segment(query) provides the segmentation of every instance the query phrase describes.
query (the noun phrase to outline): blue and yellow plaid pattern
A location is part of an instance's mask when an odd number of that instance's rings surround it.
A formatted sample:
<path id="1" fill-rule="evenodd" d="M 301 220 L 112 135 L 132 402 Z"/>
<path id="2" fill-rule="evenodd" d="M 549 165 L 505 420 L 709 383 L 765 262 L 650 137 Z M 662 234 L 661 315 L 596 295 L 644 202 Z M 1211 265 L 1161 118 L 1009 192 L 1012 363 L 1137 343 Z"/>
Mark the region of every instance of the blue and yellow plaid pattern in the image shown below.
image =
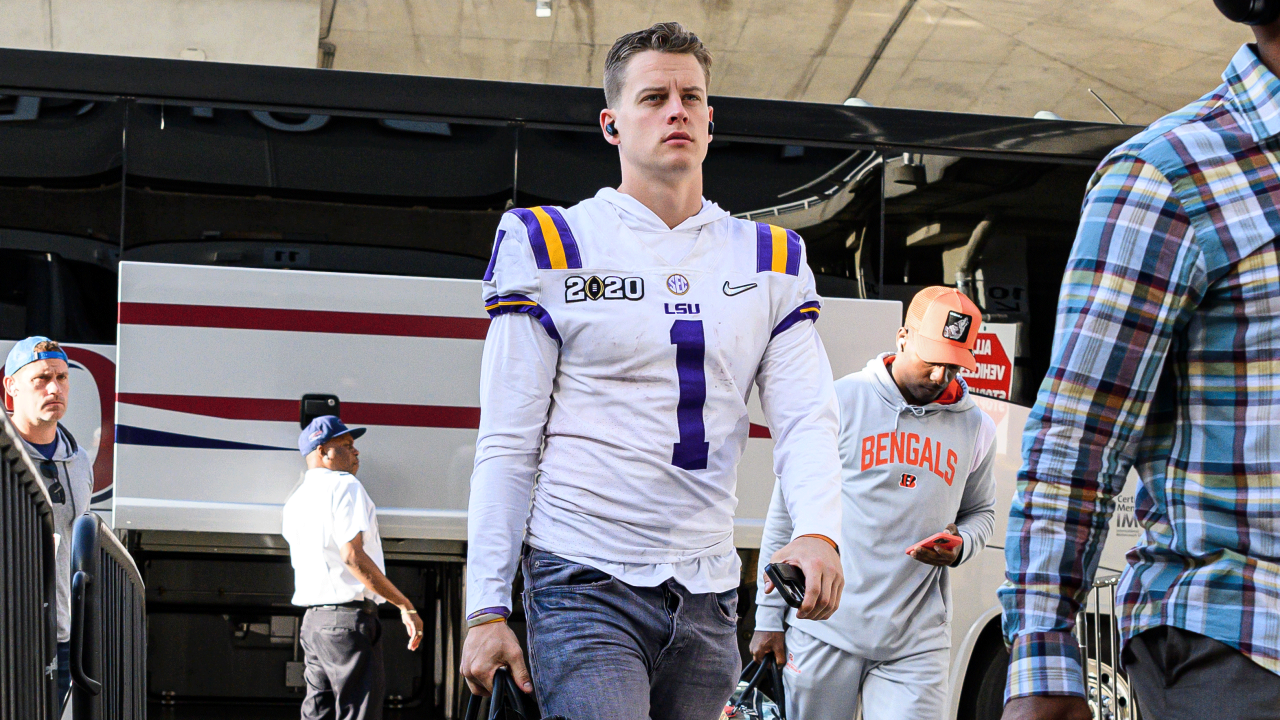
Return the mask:
<path id="1" fill-rule="evenodd" d="M 1051 364 L 1025 431 L 1021 471 L 1009 521 L 1006 551 L 1008 583 L 999 591 L 1012 656 L 1006 698 L 1045 693 L 1083 695 L 1080 650 L 1069 632 L 1091 586 L 1111 514 L 1131 466 L 1139 470 L 1135 515 L 1142 530 L 1118 590 L 1120 632 L 1124 639 L 1165 624 L 1202 634 L 1239 649 L 1260 665 L 1280 675 L 1280 243 L 1280 80 L 1263 66 L 1250 46 L 1242 47 L 1224 74 L 1224 85 L 1195 103 L 1157 122 L 1109 155 L 1091 181 L 1062 287 Z"/>

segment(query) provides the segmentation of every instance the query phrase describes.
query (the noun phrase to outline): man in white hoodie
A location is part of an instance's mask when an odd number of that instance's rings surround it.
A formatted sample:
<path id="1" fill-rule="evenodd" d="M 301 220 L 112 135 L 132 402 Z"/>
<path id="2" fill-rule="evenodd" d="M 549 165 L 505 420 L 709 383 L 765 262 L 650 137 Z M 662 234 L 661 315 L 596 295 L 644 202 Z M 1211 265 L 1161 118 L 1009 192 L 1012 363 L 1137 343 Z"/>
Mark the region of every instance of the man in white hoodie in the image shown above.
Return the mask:
<path id="1" fill-rule="evenodd" d="M 758 660 L 771 653 L 784 668 L 788 717 L 810 720 L 852 720 L 861 696 L 864 720 L 941 720 L 947 708 L 951 610 L 947 568 L 966 562 L 983 548 L 994 528 L 994 423 L 973 401 L 958 371 L 976 366 L 972 354 L 982 313 L 967 297 L 952 288 L 930 287 L 919 292 L 909 307 L 905 326 L 898 331 L 898 353 L 877 356 L 864 369 L 835 381 L 841 420 L 840 443 L 843 472 L 843 529 L 841 545 L 846 582 L 841 608 L 824 623 L 799 618 L 788 609 L 761 572 L 752 652 Z M 776 489 L 763 534 L 761 557 L 769 557 L 792 533 L 790 516 Z M 943 530 L 964 540 L 953 550 L 925 549 L 905 551 L 919 542 Z"/>
<path id="2" fill-rule="evenodd" d="M 748 435 L 747 401 L 755 385 L 775 441 L 775 470 L 794 524 L 775 557 L 801 566 L 809 580 L 800 617 L 823 619 L 836 609 L 843 582 L 837 547 L 840 519 L 836 400 L 826 355 L 814 326 L 821 305 L 799 236 L 784 229 L 737 219 L 702 197 L 702 164 L 712 132 L 707 96 L 710 56 L 697 37 L 676 23 L 662 23 L 618 39 L 605 62 L 606 108 L 600 114 L 602 138 L 619 149 L 622 183 L 568 209 L 545 207 L 511 210 L 501 220 L 483 290 L 491 318 L 481 375 L 481 418 L 468 515 L 467 633 L 461 669 L 473 691 L 487 695 L 496 669 L 504 664 L 527 693 L 533 687 L 515 634 L 506 626 L 517 563 L 522 565 L 532 679 L 543 714 L 586 720 L 702 720 L 717 717 L 737 682 L 736 605 L 741 566 L 733 542 L 736 472 Z"/>

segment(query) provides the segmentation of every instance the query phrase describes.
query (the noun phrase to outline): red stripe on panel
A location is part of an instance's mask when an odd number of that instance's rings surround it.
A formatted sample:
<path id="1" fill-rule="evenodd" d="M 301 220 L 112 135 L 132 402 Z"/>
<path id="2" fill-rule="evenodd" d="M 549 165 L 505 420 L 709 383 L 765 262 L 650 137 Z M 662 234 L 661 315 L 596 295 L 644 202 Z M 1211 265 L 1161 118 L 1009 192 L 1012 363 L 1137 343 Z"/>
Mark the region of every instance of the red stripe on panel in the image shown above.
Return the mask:
<path id="1" fill-rule="evenodd" d="M 488 318 L 476 318 L 264 308 L 122 302 L 119 306 L 119 322 L 125 324 L 327 333 L 484 340 L 490 322 Z"/>
<path id="2" fill-rule="evenodd" d="M 767 426 L 751 423 L 749 429 L 749 438 L 771 438 L 771 434 L 769 429 Z"/>
<path id="3" fill-rule="evenodd" d="M 300 415 L 300 400 L 292 400 L 169 395 L 141 393 L 118 393 L 119 402 L 165 410 L 229 419 L 282 422 L 298 422 Z M 390 426 L 478 429 L 481 409 L 469 407 L 342 402 L 342 417 L 345 423 Z"/>

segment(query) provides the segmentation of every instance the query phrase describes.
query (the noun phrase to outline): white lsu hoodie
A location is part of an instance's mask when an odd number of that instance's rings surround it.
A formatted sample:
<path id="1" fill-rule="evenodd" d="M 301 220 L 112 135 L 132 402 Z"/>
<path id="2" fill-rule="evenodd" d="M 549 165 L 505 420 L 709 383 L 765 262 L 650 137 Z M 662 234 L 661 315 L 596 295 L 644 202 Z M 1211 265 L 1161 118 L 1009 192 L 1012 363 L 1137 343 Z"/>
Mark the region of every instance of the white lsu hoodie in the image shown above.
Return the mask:
<path id="1" fill-rule="evenodd" d="M 764 568 L 772 554 L 791 540 L 792 523 L 777 485 L 763 531 L 757 600 L 756 631 L 784 631 L 784 621 L 828 644 L 862 658 L 879 662 L 950 646 L 951 600 L 947 569 L 923 564 L 904 554 L 907 548 L 955 522 L 964 541 L 960 563 L 967 561 L 984 547 L 994 529 L 995 486 L 993 477 L 995 424 L 973 401 L 964 382 L 958 377 L 939 400 L 922 407 L 907 404 L 885 364 L 894 355 L 886 353 L 870 361 L 865 368 L 834 382 L 839 404 L 843 518 L 840 548 L 846 583 L 838 611 L 826 621 L 798 620 L 776 591 L 766 595 L 763 590 Z"/>

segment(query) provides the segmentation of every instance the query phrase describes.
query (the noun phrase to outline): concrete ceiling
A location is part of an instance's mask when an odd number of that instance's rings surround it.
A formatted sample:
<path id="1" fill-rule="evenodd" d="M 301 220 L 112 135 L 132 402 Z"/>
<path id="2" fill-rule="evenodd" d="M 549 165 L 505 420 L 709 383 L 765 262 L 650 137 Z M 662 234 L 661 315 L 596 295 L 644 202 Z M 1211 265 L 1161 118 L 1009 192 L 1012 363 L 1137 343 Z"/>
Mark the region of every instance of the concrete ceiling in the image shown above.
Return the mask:
<path id="1" fill-rule="evenodd" d="M 321 37 L 332 14 L 327 40 L 336 47 L 332 66 L 340 69 L 599 86 L 604 57 L 617 36 L 662 20 L 678 20 L 700 35 L 714 53 L 712 94 L 840 103 L 849 97 L 865 73 L 858 96 L 878 106 L 1029 116 L 1046 109 L 1069 119 L 1110 122 L 1114 119 L 1088 91 L 1097 92 L 1127 123 L 1147 123 L 1216 87 L 1222 69 L 1250 32 L 1221 18 L 1210 0 L 553 0 L 551 17 L 536 19 L 532 0 L 321 0 Z"/>

